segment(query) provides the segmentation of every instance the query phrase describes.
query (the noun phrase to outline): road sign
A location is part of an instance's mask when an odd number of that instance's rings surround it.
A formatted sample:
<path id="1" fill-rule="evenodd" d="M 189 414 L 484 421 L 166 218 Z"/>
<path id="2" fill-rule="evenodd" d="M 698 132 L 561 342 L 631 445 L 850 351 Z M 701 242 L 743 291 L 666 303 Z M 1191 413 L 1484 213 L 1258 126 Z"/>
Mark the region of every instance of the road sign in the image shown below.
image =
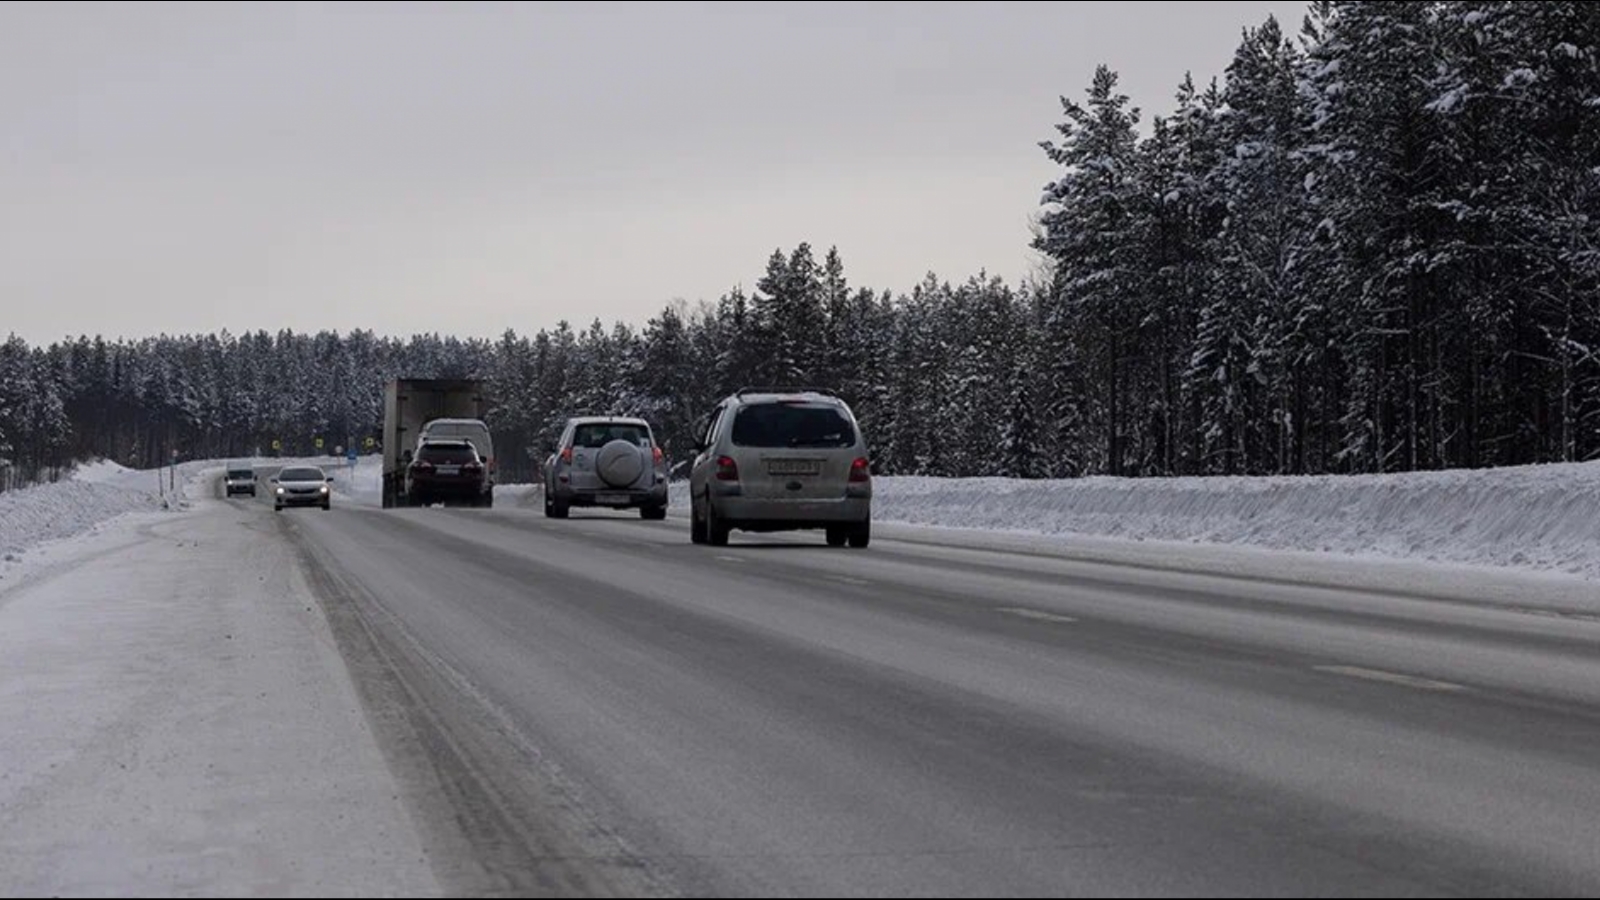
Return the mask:
<path id="1" fill-rule="evenodd" d="M 281 452 L 283 449 L 283 444 L 281 440 L 274 440 L 272 443 L 272 448 L 274 452 Z"/>
<path id="2" fill-rule="evenodd" d="M 357 449 L 354 447 L 350 447 L 346 453 L 347 460 L 353 464 L 358 460 L 359 455 Z"/>
<path id="3" fill-rule="evenodd" d="M 376 439 L 372 437 L 365 438 L 365 446 L 368 451 L 375 449 L 376 445 Z"/>
<path id="4" fill-rule="evenodd" d="M 315 449 L 319 450 L 323 450 L 325 445 L 324 439 L 319 437 L 315 439 L 314 443 Z"/>

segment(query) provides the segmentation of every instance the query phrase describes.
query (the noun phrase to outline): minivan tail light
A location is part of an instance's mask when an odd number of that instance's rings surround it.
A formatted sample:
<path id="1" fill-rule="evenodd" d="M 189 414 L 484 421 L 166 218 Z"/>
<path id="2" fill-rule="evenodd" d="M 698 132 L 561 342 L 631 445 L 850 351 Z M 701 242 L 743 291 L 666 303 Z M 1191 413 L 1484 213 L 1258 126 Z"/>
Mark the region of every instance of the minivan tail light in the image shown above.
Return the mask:
<path id="1" fill-rule="evenodd" d="M 724 456 L 717 459 L 716 479 L 723 482 L 736 482 L 740 480 L 739 470 L 736 461 L 729 457 Z"/>
<path id="2" fill-rule="evenodd" d="M 850 483 L 856 484 L 871 483 L 871 469 L 869 460 L 862 458 L 855 461 L 852 465 L 850 477 Z"/>

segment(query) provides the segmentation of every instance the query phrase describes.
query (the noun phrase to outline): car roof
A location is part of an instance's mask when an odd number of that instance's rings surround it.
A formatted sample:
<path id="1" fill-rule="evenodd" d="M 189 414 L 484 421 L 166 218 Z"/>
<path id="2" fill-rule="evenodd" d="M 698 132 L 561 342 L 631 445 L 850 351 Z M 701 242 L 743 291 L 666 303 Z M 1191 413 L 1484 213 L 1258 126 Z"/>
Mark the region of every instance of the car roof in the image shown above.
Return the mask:
<path id="1" fill-rule="evenodd" d="M 486 424 L 483 420 L 471 419 L 439 419 L 430 421 L 424 425 L 424 430 L 442 426 L 467 426 L 488 428 Z"/>
<path id="2" fill-rule="evenodd" d="M 799 401 L 848 408 L 847 404 L 840 398 L 834 395 L 811 391 L 775 392 L 742 392 L 729 398 L 729 402 L 739 405 L 766 405 L 775 403 Z"/>
<path id="3" fill-rule="evenodd" d="M 432 439 L 424 441 L 421 449 L 437 448 L 452 449 L 476 449 L 475 445 L 471 442 L 465 439 L 457 438 L 447 438 L 445 439 Z"/>
<path id="4" fill-rule="evenodd" d="M 578 427 L 590 425 L 624 425 L 641 427 L 649 429 L 648 423 L 641 419 L 625 417 L 583 417 L 570 420 L 569 424 Z"/>

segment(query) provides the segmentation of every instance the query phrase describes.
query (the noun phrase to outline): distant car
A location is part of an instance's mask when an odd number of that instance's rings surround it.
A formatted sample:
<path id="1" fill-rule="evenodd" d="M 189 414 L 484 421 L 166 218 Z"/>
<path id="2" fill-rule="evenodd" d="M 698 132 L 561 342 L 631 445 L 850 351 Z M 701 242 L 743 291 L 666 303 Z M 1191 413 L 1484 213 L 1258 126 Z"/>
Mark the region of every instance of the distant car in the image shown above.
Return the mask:
<path id="1" fill-rule="evenodd" d="M 801 530 L 825 530 L 829 546 L 865 549 L 870 545 L 873 487 L 867 442 L 850 408 L 840 399 L 823 391 L 746 390 L 724 401 L 703 423 L 691 476 L 691 536 L 694 543 L 726 546 L 733 529 L 761 533 Z"/>
<path id="2" fill-rule="evenodd" d="M 258 495 L 256 474 L 251 468 L 230 468 L 225 474 L 225 486 L 226 496 L 230 499 L 238 495 L 247 495 L 254 498 Z"/>
<path id="3" fill-rule="evenodd" d="M 291 467 L 283 470 L 273 481 L 275 510 L 280 512 L 287 508 L 304 507 L 319 507 L 325 511 L 331 510 L 331 485 L 334 481 L 322 469 L 314 467 Z"/>
<path id="4" fill-rule="evenodd" d="M 492 508 L 494 497 L 487 466 L 474 444 L 466 440 L 432 440 L 419 448 L 407 470 L 406 496 L 412 506 L 427 506 L 436 503 L 460 502 L 477 507 Z"/>
<path id="5" fill-rule="evenodd" d="M 572 508 L 638 509 L 645 520 L 665 521 L 668 508 L 667 462 L 649 424 L 636 418 L 582 418 L 570 420 L 554 453 L 544 466 L 545 511 L 548 518 L 567 519 Z"/>
<path id="6" fill-rule="evenodd" d="M 424 444 L 454 440 L 465 440 L 473 445 L 485 467 L 491 493 L 497 481 L 497 460 L 492 433 L 484 421 L 473 419 L 439 419 L 428 422 L 421 430 L 416 446 L 419 451 Z"/>

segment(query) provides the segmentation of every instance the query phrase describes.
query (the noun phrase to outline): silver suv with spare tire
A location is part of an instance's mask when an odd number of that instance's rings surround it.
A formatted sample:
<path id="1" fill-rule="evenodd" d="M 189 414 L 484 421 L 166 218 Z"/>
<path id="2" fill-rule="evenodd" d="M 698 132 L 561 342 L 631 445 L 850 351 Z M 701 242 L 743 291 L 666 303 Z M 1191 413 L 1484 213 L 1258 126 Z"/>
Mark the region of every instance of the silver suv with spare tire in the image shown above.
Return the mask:
<path id="1" fill-rule="evenodd" d="M 702 424 L 691 481 L 693 543 L 727 546 L 732 530 L 764 533 L 803 530 L 825 530 L 829 546 L 865 549 L 870 545 L 873 485 L 867 441 L 847 403 L 829 392 L 751 389 L 726 399 Z"/>
<path id="2" fill-rule="evenodd" d="M 667 461 L 648 423 L 634 418 L 582 418 L 570 420 L 552 456 L 546 461 L 544 475 L 545 509 L 547 517 L 565 520 L 573 508 L 639 509 L 643 518 L 652 521 L 666 520 L 668 505 Z"/>

